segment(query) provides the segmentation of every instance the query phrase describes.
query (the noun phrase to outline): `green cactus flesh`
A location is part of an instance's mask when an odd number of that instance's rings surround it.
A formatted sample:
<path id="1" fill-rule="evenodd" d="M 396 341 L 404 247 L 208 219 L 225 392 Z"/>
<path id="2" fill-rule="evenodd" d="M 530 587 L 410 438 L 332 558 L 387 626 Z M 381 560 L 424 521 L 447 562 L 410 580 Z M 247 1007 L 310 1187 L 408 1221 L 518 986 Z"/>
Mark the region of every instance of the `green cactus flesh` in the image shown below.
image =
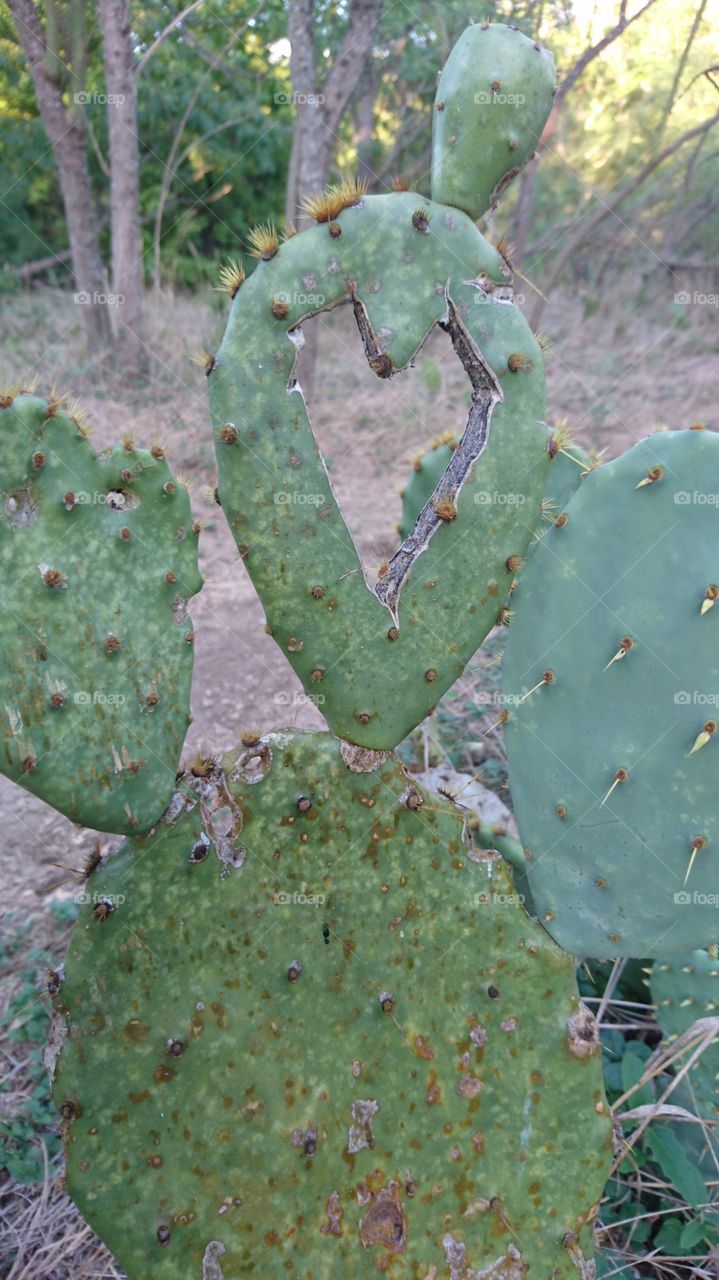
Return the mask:
<path id="1" fill-rule="evenodd" d="M 549 524 L 562 517 L 570 500 L 587 474 L 597 466 L 596 459 L 576 441 L 569 436 L 565 429 L 561 428 L 548 428 L 550 465 L 548 471 L 543 504 L 544 521 L 540 531 L 543 532 Z"/>
<path id="2" fill-rule="evenodd" d="M 482 819 L 475 822 L 470 821 L 470 826 L 475 841 L 480 849 L 495 850 L 501 854 L 510 864 L 516 872 L 524 872 L 526 865 L 526 859 L 520 842 L 504 830 L 498 828 Z"/>
<path id="3" fill-rule="evenodd" d="M 552 105 L 555 78 L 553 60 L 550 54 L 514 27 L 484 22 L 467 27 L 453 48 L 439 78 L 434 112 L 432 151 L 432 196 L 436 200 L 462 209 L 475 220 L 495 206 L 502 192 L 534 154 Z"/>
<path id="4" fill-rule="evenodd" d="M 528 556 L 549 524 L 562 517 L 566 506 L 585 474 L 597 465 L 589 453 L 574 441 L 563 439 L 564 434 L 548 427 L 547 433 L 550 464 L 548 468 L 545 491 L 542 503 L 542 516 L 527 551 Z M 435 442 L 415 461 L 412 473 L 403 492 L 402 518 L 399 531 L 402 537 L 408 536 L 423 506 L 435 490 L 452 455 L 453 446 L 444 441 Z"/>
<path id="5" fill-rule="evenodd" d="M 603 1097 L 596 1025 L 577 1000 L 573 963 L 518 906 L 499 857 L 467 849 L 459 810 L 418 789 L 393 756 L 372 757 L 325 734 L 273 734 L 225 758 L 205 778 L 185 778 L 167 814 L 152 832 L 129 843 L 92 876 L 92 898 L 77 923 L 55 1007 L 55 1095 L 65 1126 L 68 1186 L 78 1205 L 133 1280 L 236 1280 L 247 1275 L 305 1280 L 377 1276 L 577 1277 L 580 1264 L 591 1269 L 592 1223 L 611 1158 L 609 1116 Z"/>
<path id="6" fill-rule="evenodd" d="M 719 852 L 719 734 L 714 737 L 719 670 L 719 577 L 717 557 L 717 494 L 719 490 L 719 438 L 709 431 L 658 433 L 588 475 L 566 508 L 567 522 L 548 529 L 519 580 L 504 658 L 505 732 L 514 807 L 523 844 L 530 852 L 528 879 L 540 918 L 558 942 L 572 952 L 601 958 L 680 952 L 716 937 L 716 858 Z"/>
<path id="7" fill-rule="evenodd" d="M 400 536 L 404 539 L 409 536 L 422 509 L 435 492 L 452 457 L 456 444 L 442 441 L 431 445 L 425 453 L 416 459 L 412 473 L 402 493 L 402 516 L 399 528 Z"/>
<path id="8" fill-rule="evenodd" d="M 121 446 L 97 456 L 76 420 L 57 402 L 22 393 L 0 407 L 0 470 L 2 477 L 0 536 L 3 606 L 0 624 L 0 661 L 2 672 L 2 772 L 75 821 L 97 829 L 128 833 L 145 830 L 161 815 L 173 791 L 175 772 L 188 720 L 193 634 L 185 603 L 202 585 L 197 566 L 197 538 L 186 493 L 173 480 L 162 454 Z"/>
<path id="9" fill-rule="evenodd" d="M 308 690 L 323 696 L 322 710 L 332 730 L 344 739 L 372 749 L 392 748 L 431 711 L 494 624 L 538 515 L 547 467 L 543 355 L 520 312 L 509 301 L 505 263 L 464 214 L 407 193 L 368 197 L 342 211 L 331 225 L 342 232 L 333 236 L 324 223 L 286 241 L 238 290 L 221 348 L 209 376 L 222 506 L 264 607 L 271 632 Z M 474 385 L 467 430 L 436 493 L 373 591 L 367 586 L 357 552 L 335 500 L 301 392 L 294 381 L 297 330 L 304 317 L 344 302 L 353 304 L 371 364 L 382 376 L 407 366 L 433 325 L 444 325 Z"/>

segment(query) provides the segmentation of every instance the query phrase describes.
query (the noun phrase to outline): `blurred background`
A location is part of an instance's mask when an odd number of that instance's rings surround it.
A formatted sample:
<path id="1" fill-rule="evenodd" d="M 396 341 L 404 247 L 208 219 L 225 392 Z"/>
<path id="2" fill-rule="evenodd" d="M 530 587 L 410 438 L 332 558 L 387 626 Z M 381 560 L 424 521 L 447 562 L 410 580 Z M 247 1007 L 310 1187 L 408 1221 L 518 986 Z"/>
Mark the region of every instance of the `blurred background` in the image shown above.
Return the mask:
<path id="1" fill-rule="evenodd" d="M 406 0 L 177 0 L 144 4 L 115 0 L 10 0 L 0 10 L 0 389 L 33 381 L 83 401 L 99 448 L 130 432 L 139 444 L 162 443 L 202 522 L 201 563 L 207 584 L 191 608 L 197 632 L 193 715 L 185 756 L 228 749 L 243 730 L 323 723 L 263 628 L 263 615 L 213 498 L 215 476 L 204 375 L 190 354 L 215 350 L 224 328 L 228 298 L 216 291 L 220 266 L 237 257 L 251 270 L 247 234 L 259 222 L 302 225 L 301 200 L 343 174 L 359 174 L 372 192 L 388 191 L 396 175 L 428 195 L 432 109 L 437 73 L 467 21 L 511 21 L 554 53 L 560 89 L 536 156 L 480 228 L 491 241 L 509 243 L 518 302 L 534 329 L 548 336 L 548 423 L 605 459 L 653 430 L 715 424 L 719 371 L 719 15 L 716 0 L 539 0 L 531 3 Z M 40 1052 L 49 1022 L 44 973 L 59 961 L 75 914 L 76 873 L 95 841 L 12 784 L 0 779 L 4 849 L 0 965 L 5 995 L 1 1045 L 0 1274 L 15 1280 L 60 1280 L 121 1275 L 62 1193 L 58 1132 Z M 381 383 L 367 367 L 352 317 L 338 311 L 311 320 L 298 370 L 344 512 L 370 576 L 396 546 L 401 497 L 415 458 L 437 437 L 463 432 L 470 389 L 444 335 L 432 334 L 412 369 Z M 699 1186 L 672 1146 L 646 1138 L 616 1173 L 602 1215 L 605 1276 L 718 1277 L 717 1155 Z M 404 752 L 408 763 L 463 770 L 510 804 L 501 734 L 488 735 L 502 640 L 496 635 Z M 640 965 L 584 972 L 585 996 L 600 1012 L 610 1097 L 632 1106 L 656 1101 L 660 1084 L 645 1079 L 645 1063 L 661 1040 Z"/>

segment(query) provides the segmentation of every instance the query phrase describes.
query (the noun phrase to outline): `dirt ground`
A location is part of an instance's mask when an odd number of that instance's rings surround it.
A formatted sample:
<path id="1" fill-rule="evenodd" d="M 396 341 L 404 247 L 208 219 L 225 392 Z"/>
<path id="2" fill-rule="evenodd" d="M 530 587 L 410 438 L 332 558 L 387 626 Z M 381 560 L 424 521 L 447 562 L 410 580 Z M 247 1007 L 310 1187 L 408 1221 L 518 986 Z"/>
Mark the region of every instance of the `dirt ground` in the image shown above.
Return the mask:
<path id="1" fill-rule="evenodd" d="M 244 729 L 286 726 L 322 727 L 321 716 L 301 695 L 299 683 L 263 629 L 263 613 L 213 496 L 214 467 L 203 374 L 188 359 L 193 348 L 216 346 L 224 323 L 222 306 L 169 295 L 148 299 L 148 330 L 154 375 L 147 386 L 127 389 L 108 358 L 94 362 L 82 356 L 79 320 L 70 295 L 46 289 L 16 297 L 4 308 L 5 341 L 0 356 L 0 384 L 39 375 L 42 392 L 54 386 L 79 397 L 88 409 L 97 448 L 130 431 L 140 445 L 160 440 L 176 473 L 188 486 L 194 511 L 205 523 L 200 544 L 205 586 L 191 608 L 197 636 L 191 725 L 183 758 L 230 748 Z M 542 326 L 553 342 L 548 361 L 548 422 L 565 421 L 583 444 L 606 450 L 609 458 L 656 427 L 687 427 L 700 420 L 715 428 L 719 370 L 713 357 L 719 335 L 719 309 L 673 303 L 678 284 L 659 274 L 651 280 L 621 280 L 608 300 L 593 299 L 580 289 L 564 288 L 548 306 Z M 368 369 L 351 314 L 341 310 L 318 322 L 319 357 L 310 409 L 337 493 L 364 563 L 375 569 L 393 549 L 401 504 L 399 491 L 411 468 L 411 458 L 433 437 L 449 429 L 461 434 L 468 397 L 466 378 L 443 334 L 433 334 L 414 369 L 382 383 Z M 45 939 L 42 907 L 63 875 L 56 864 L 78 865 L 94 839 L 6 780 L 0 777 L 0 804 L 3 816 L 3 875 L 0 884 L 0 912 L 38 919 L 39 940 Z M 73 1230 L 85 1249 L 92 1234 L 58 1201 L 58 1228 L 68 1250 Z M 57 1275 L 115 1276 L 106 1254 L 85 1254 L 82 1272 L 58 1270 Z M 25 1248 L 25 1262 L 12 1272 L 13 1280 L 34 1280 L 50 1274 Z M 38 1212 L 31 1200 L 16 1219 Z"/>

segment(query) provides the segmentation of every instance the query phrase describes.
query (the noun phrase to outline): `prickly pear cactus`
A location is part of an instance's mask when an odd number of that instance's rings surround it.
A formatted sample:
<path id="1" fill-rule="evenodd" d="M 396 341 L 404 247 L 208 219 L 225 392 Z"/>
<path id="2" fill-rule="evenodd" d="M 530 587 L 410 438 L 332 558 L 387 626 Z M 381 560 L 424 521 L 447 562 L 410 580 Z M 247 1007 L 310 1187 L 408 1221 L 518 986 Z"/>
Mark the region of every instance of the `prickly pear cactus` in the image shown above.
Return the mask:
<path id="1" fill-rule="evenodd" d="M 693 430 L 653 435 L 616 460 L 588 474 L 566 508 L 566 520 L 548 529 L 519 580 L 504 659 L 505 730 L 514 807 L 522 840 L 529 853 L 528 879 L 540 918 L 558 942 L 573 953 L 598 957 L 682 952 L 699 942 L 712 943 L 716 930 L 716 853 L 719 846 L 719 817 L 715 800 L 719 777 L 719 733 L 715 737 L 719 666 L 716 545 L 719 484 L 719 436 L 707 431 Z"/>
<path id="2" fill-rule="evenodd" d="M 430 1275 L 567 1278 L 593 1275 L 591 1226 L 611 1158 L 609 1115 L 603 1098 L 598 1038 L 592 1017 L 577 1002 L 572 962 L 520 908 L 499 858 L 467 850 L 459 810 L 418 789 L 396 760 L 351 749 L 325 734 L 273 734 L 227 757 L 202 778 L 187 777 L 157 829 L 130 843 L 93 876 L 93 898 L 77 925 L 56 1004 L 55 1052 L 64 1038 L 54 1090 L 66 1127 L 67 1177 L 72 1196 L 133 1280 L 237 1280 L 244 1275 L 359 1278 Z"/>
<path id="3" fill-rule="evenodd" d="M 543 352 L 512 300 L 509 265 L 461 209 L 454 181 L 445 174 L 431 201 L 408 190 L 368 197 L 357 183 L 342 183 L 307 204 L 319 225 L 280 243 L 272 228 L 259 228 L 252 241 L 260 262 L 248 281 L 237 267 L 225 273 L 227 289 L 235 295 L 223 344 L 207 364 L 222 506 L 265 610 L 272 633 L 306 688 L 323 694 L 322 710 L 332 730 L 347 741 L 374 749 L 393 748 L 430 712 L 495 623 L 539 515 L 547 467 Z M 435 325 L 446 332 L 473 388 L 468 420 L 462 439 L 412 529 L 371 588 L 336 502 L 294 371 L 302 321 L 341 304 L 352 306 L 370 366 L 380 378 L 391 377 L 408 366 Z M 526 77 L 526 102 L 511 106 L 521 159 L 551 105 L 551 61 L 518 32 L 490 26 L 480 34 L 501 78 Z M 505 113 L 477 102 L 473 112 L 485 122 L 481 148 L 472 144 L 472 184 L 486 152 L 486 204 L 499 182 L 492 129 L 504 130 Z M 483 62 L 466 79 L 467 90 L 480 95 L 486 88 Z M 462 143 L 450 137 L 436 142 L 435 153 Z M 450 94 L 445 105 L 452 114 L 456 96 Z M 545 88 L 535 94 L 535 75 Z"/>
<path id="4" fill-rule="evenodd" d="M 322 710 L 333 730 L 346 740 L 375 749 L 394 747 L 426 715 L 459 674 L 496 619 L 538 515 L 548 461 L 545 447 L 543 354 L 518 310 L 493 300 L 491 280 L 503 280 L 503 262 L 461 212 L 427 204 L 418 230 L 416 193 L 366 197 L 337 216 L 343 235 L 334 239 L 323 224 L 291 239 L 242 286 L 234 302 L 226 335 L 209 377 L 222 505 L 265 609 L 271 632 L 307 688 L 323 694 Z M 444 477 L 375 589 L 369 589 L 355 548 L 334 497 L 301 393 L 292 380 L 296 351 L 288 337 L 308 313 L 344 302 L 353 304 L 379 373 L 404 367 L 433 325 L 442 321 L 475 386 L 469 423 Z M 514 493 L 532 515 L 529 528 L 515 520 L 516 507 L 501 500 Z M 507 361 L 519 351 L 525 364 L 513 373 Z M 308 278 L 320 302 L 306 303 Z"/>
<path id="5" fill-rule="evenodd" d="M 78 823 L 115 832 L 145 831 L 161 813 L 169 800 L 188 719 L 194 638 L 186 604 L 202 584 L 197 565 L 197 527 L 193 525 L 187 494 L 173 479 L 161 450 L 141 451 L 129 439 L 105 455 L 94 454 L 78 417 L 65 410 L 62 401 L 17 393 L 0 402 L 0 558 L 4 603 L 0 621 L 0 668 L 2 675 L 2 772 Z"/>
<path id="6" fill-rule="evenodd" d="M 523 872 L 526 866 L 526 861 L 521 843 L 505 830 L 497 828 L 490 823 L 480 820 L 470 821 L 470 826 L 474 840 L 480 849 L 497 850 L 516 871 Z"/>
<path id="7" fill-rule="evenodd" d="M 583 448 L 574 438 L 570 430 L 563 423 L 548 429 L 550 463 L 543 502 L 542 515 L 543 519 L 538 531 L 541 536 L 549 525 L 559 521 L 561 526 L 567 505 L 587 474 L 598 465 L 597 457 Z"/>

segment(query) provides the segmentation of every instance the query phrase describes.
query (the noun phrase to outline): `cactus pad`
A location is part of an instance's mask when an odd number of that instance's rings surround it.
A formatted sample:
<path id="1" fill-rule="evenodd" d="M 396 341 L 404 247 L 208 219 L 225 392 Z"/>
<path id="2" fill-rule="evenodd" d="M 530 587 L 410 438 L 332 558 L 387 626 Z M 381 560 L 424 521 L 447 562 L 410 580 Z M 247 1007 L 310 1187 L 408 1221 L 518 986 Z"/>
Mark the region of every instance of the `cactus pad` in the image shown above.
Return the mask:
<path id="1" fill-rule="evenodd" d="M 98 829 L 125 833 L 146 830 L 164 809 L 173 790 L 175 772 L 188 720 L 193 635 L 185 604 L 201 585 L 197 562 L 197 538 L 186 493 L 174 481 L 161 452 L 138 450 L 130 440 L 97 457 L 77 421 L 58 402 L 22 393 L 0 408 L 0 471 L 2 478 L 0 537 L 3 606 L 0 628 L 0 666 L 2 673 L 2 772 L 76 822 Z"/>
<path id="2" fill-rule="evenodd" d="M 566 431 L 547 428 L 549 464 L 542 506 L 542 518 L 527 551 L 529 555 L 549 524 L 562 517 L 566 506 L 585 474 L 597 465 L 595 459 L 567 435 Z M 414 463 L 413 471 L 402 494 L 403 503 L 400 533 L 404 538 L 409 534 L 422 508 L 436 488 L 451 458 L 456 443 L 451 444 L 444 439 L 432 443 L 425 453 L 418 456 Z"/>
<path id="3" fill-rule="evenodd" d="M 650 985 L 658 1020 L 666 1037 L 672 1039 L 685 1033 L 697 1021 L 719 1017 L 719 962 L 716 957 L 703 950 L 698 950 L 669 961 L 656 959 L 653 967 Z M 719 1120 L 719 1042 L 704 1051 L 690 1071 L 689 1082 L 697 1097 L 703 1117 L 715 1121 Z"/>
<path id="4" fill-rule="evenodd" d="M 506 264 L 464 214 L 407 192 L 359 198 L 334 218 L 284 242 L 237 291 L 223 342 L 209 375 L 222 506 L 264 607 L 271 632 L 307 689 L 323 696 L 322 710 L 332 730 L 345 740 L 373 749 L 393 748 L 425 717 L 456 678 L 496 620 L 538 516 L 548 463 L 544 417 L 544 367 L 541 349 L 512 300 Z M 301 320 L 342 303 L 352 306 L 371 366 L 382 377 L 405 368 L 435 324 L 446 330 L 473 386 L 467 427 L 434 494 L 374 588 L 370 587 L 334 496 L 294 371 Z"/>
<path id="5" fill-rule="evenodd" d="M 599 958 L 681 952 L 698 943 L 713 943 L 716 931 L 716 859 L 719 854 L 719 732 L 715 736 L 719 682 L 719 594 L 716 546 L 719 493 L 719 436 L 705 430 L 656 434 L 588 475 L 568 505 L 566 523 L 549 528 L 520 578 L 504 659 L 505 729 L 514 806 L 523 845 L 531 852 L 527 874 L 539 915 L 558 942 L 572 952 Z"/>
<path id="6" fill-rule="evenodd" d="M 494 207 L 503 191 L 534 154 L 552 105 L 554 86 L 554 66 L 552 56 L 515 27 L 484 22 L 467 27 L 453 48 L 439 78 L 434 112 L 432 156 L 432 198 L 462 209 L 475 220 Z"/>
<path id="7" fill-rule="evenodd" d="M 342 746 L 328 735 L 273 734 L 226 758 L 203 778 L 185 778 L 166 816 L 148 836 L 131 841 L 92 877 L 93 897 L 108 910 L 85 909 L 76 926 L 55 1011 L 55 1094 L 65 1126 L 68 1186 L 80 1208 L 134 1280 L 238 1280 L 243 1276 L 369 1279 L 383 1272 L 396 1276 L 578 1277 L 591 1275 L 592 1223 L 611 1157 L 609 1116 L 603 1097 L 596 1027 L 577 1000 L 573 964 L 517 905 L 509 878 L 496 855 L 469 854 L 458 809 L 419 790 L 396 760 Z"/>

